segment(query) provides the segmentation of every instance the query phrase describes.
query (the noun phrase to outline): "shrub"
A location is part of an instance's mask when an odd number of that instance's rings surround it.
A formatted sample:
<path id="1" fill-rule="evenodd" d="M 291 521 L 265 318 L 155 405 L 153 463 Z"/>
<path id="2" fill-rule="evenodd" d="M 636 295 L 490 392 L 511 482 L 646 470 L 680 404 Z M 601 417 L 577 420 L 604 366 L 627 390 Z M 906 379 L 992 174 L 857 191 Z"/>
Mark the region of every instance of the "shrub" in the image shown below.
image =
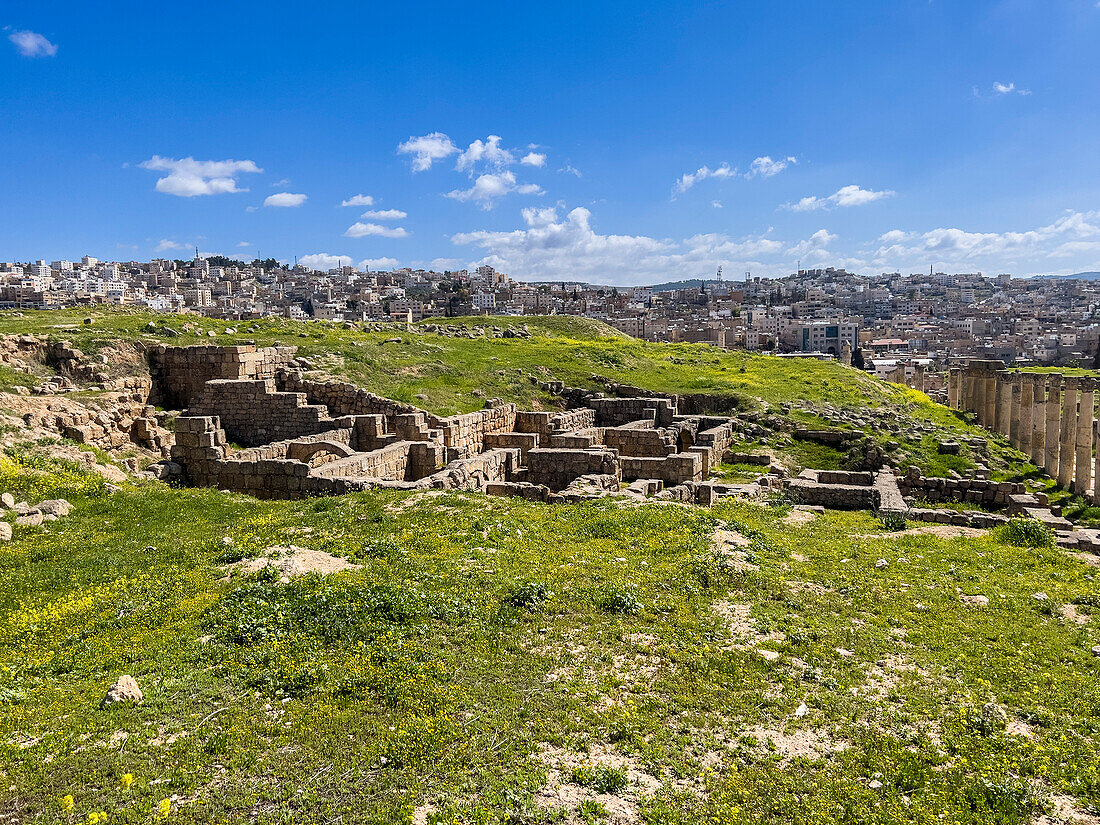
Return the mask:
<path id="1" fill-rule="evenodd" d="M 642 605 L 636 594 L 636 590 L 633 586 L 623 587 L 617 587 L 607 584 L 596 592 L 594 601 L 597 607 L 606 612 L 626 614 L 631 614 L 640 612 Z"/>
<path id="2" fill-rule="evenodd" d="M 570 782 L 588 787 L 596 793 L 617 793 L 625 789 L 628 783 L 626 772 L 621 769 L 598 764 L 578 767 L 572 771 Z"/>
<path id="3" fill-rule="evenodd" d="M 546 584 L 541 582 L 527 582 L 517 587 L 505 597 L 505 602 L 514 607 L 533 611 L 539 608 L 546 602 L 553 598 L 554 594 Z"/>
<path id="4" fill-rule="evenodd" d="M 879 520 L 887 530 L 894 531 L 900 531 L 906 529 L 907 524 L 905 514 L 897 511 L 885 511 L 878 514 Z"/>
<path id="5" fill-rule="evenodd" d="M 1022 547 L 1037 548 L 1049 548 L 1054 546 L 1054 535 L 1050 528 L 1036 520 L 1027 518 L 1013 518 L 993 531 L 994 538 L 1001 543 Z"/>

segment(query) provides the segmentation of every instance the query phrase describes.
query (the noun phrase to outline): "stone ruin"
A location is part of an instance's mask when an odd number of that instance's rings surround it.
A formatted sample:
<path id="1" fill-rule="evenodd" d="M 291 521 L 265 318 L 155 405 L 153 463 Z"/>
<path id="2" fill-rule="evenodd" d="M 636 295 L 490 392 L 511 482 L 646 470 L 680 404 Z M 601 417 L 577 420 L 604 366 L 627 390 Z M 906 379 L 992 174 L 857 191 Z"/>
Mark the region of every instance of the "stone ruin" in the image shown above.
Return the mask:
<path id="1" fill-rule="evenodd" d="M 307 379 L 297 366 L 294 347 L 171 347 L 160 345 L 148 351 L 152 385 L 149 402 L 184 410 L 175 420 L 171 461 L 158 466 L 161 477 L 177 476 L 186 483 L 246 493 L 263 498 L 295 498 L 379 488 L 410 489 L 469 489 L 545 502 L 574 501 L 621 490 L 626 482 L 628 493 L 710 504 L 718 496 L 745 492 L 742 485 L 707 484 L 713 468 L 725 458 L 735 438 L 735 423 L 727 416 L 679 415 L 676 397 L 606 397 L 596 393 L 562 411 L 527 411 L 494 398 L 477 412 L 444 417 L 345 383 Z"/>

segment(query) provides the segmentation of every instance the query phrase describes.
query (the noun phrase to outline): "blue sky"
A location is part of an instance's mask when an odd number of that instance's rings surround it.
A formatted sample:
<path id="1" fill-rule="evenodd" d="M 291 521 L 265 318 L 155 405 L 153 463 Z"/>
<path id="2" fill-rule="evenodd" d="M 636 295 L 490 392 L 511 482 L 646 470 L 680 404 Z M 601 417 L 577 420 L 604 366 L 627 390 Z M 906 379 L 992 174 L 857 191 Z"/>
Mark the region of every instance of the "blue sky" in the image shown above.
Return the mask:
<path id="1" fill-rule="evenodd" d="M 8 0 L 0 11 L 0 260 L 183 257 L 195 246 L 205 253 L 360 264 L 453 267 L 488 262 L 519 278 L 642 283 L 712 274 L 720 264 L 729 276 L 786 274 L 796 266 L 845 266 L 860 272 L 939 270 L 1026 274 L 1100 269 L 1100 4 L 1095 0 L 918 0 L 739 3 L 560 2 L 555 4 L 353 3 L 88 3 Z"/>

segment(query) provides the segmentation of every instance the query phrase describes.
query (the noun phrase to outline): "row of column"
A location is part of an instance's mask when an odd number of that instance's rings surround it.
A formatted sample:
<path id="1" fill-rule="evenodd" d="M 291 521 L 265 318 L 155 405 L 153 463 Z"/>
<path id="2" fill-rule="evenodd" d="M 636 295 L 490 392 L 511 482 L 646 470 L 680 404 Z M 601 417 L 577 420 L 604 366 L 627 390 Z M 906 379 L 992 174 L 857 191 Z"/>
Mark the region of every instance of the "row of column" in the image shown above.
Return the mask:
<path id="1" fill-rule="evenodd" d="M 975 413 L 982 426 L 1007 436 L 1011 444 L 1029 457 L 1061 486 L 1080 494 L 1088 494 L 1094 487 L 1093 479 L 1100 479 L 1100 423 L 1097 419 L 1095 406 L 1100 382 L 1093 378 L 1065 376 L 1060 374 L 1008 372 L 1000 361 L 971 361 L 967 368 L 951 368 L 948 379 L 948 405 L 952 408 Z"/>

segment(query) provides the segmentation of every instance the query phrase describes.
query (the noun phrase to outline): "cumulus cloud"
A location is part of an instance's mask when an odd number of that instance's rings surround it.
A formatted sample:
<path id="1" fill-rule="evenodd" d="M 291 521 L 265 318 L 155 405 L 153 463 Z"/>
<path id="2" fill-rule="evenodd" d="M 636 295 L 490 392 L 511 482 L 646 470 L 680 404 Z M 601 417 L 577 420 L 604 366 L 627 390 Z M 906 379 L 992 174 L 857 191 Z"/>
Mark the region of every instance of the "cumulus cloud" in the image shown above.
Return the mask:
<path id="1" fill-rule="evenodd" d="M 856 185 L 846 185 L 831 195 L 823 197 L 811 196 L 803 198 L 797 202 L 787 206 L 794 211 L 808 211 L 838 207 L 846 207 L 859 206 L 889 197 L 895 194 L 892 190 L 883 190 L 879 191 L 863 189 Z"/>
<path id="2" fill-rule="evenodd" d="M 170 239 L 161 239 L 157 245 L 155 251 L 159 253 L 171 250 L 181 250 L 186 248 L 184 244 L 175 241 Z"/>
<path id="3" fill-rule="evenodd" d="M 494 201 L 513 192 L 520 194 L 533 195 L 543 194 L 543 190 L 537 184 L 518 184 L 515 175 L 509 170 L 497 173 L 486 173 L 477 177 L 472 186 L 468 189 L 451 191 L 444 196 L 463 202 L 472 200 L 479 203 L 483 209 L 491 209 Z"/>
<path id="4" fill-rule="evenodd" d="M 343 200 L 340 205 L 343 207 L 354 206 L 372 206 L 374 203 L 374 198 L 369 195 L 358 194 L 350 198 Z"/>
<path id="5" fill-rule="evenodd" d="M 470 171 L 480 162 L 499 169 L 514 163 L 515 159 L 511 152 L 500 145 L 502 138 L 496 135 L 489 135 L 485 143 L 478 139 L 471 143 L 467 149 L 459 155 L 455 168 L 460 171 Z"/>
<path id="6" fill-rule="evenodd" d="M 246 241 L 241 241 L 236 244 L 236 247 L 241 248 L 247 247 L 251 246 L 251 243 Z"/>
<path id="7" fill-rule="evenodd" d="M 547 155 L 543 153 L 534 152 L 532 151 L 525 155 L 520 161 L 521 164 L 534 167 L 543 167 L 546 165 Z"/>
<path id="8" fill-rule="evenodd" d="M 953 227 L 943 227 L 923 232 L 892 230 L 879 237 L 879 247 L 870 253 L 872 263 L 896 266 L 931 260 L 943 266 L 963 266 L 976 269 L 985 266 L 991 270 L 1003 271 L 1030 267 L 1045 260 L 1066 258 L 1084 254 L 1093 256 L 1100 247 L 1100 211 L 1078 212 L 1071 210 L 1050 224 L 1026 231 L 976 232 Z M 1082 265 L 1091 265 L 1095 258 L 1084 258 Z M 1028 270 L 1016 274 L 1031 274 Z"/>
<path id="9" fill-rule="evenodd" d="M 789 166 L 797 163 L 797 159 L 791 156 L 774 160 L 769 156 L 761 156 L 754 159 L 745 177 L 750 179 L 754 177 L 760 177 L 767 178 L 777 175 Z"/>
<path id="10" fill-rule="evenodd" d="M 198 161 L 191 157 L 176 159 L 154 155 L 152 158 L 139 164 L 145 170 L 166 171 L 170 174 L 158 179 L 155 186 L 156 191 L 182 197 L 189 197 L 249 191 L 238 187 L 236 178 L 243 173 L 258 173 L 264 171 L 251 160 Z"/>
<path id="11" fill-rule="evenodd" d="M 674 186 L 674 194 L 686 192 L 697 183 L 708 178 L 730 178 L 737 175 L 737 170 L 724 161 L 717 168 L 713 169 L 705 165 L 699 168 L 695 172 L 683 174 L 676 182 Z"/>
<path id="12" fill-rule="evenodd" d="M 307 195 L 299 193 L 280 192 L 269 196 L 264 201 L 264 206 L 269 207 L 298 207 L 307 200 Z"/>
<path id="13" fill-rule="evenodd" d="M 570 164 L 568 163 L 557 171 L 560 173 L 570 174 L 578 178 L 582 178 L 583 176 L 581 172 Z"/>
<path id="14" fill-rule="evenodd" d="M 448 135 L 440 132 L 434 132 L 429 134 L 417 137 L 411 137 L 397 147 L 397 153 L 413 155 L 412 172 L 418 172 L 428 170 L 435 161 L 444 159 L 460 151 Z"/>
<path id="15" fill-rule="evenodd" d="M 389 227 L 378 224 L 370 223 L 357 222 L 353 224 L 345 231 L 344 235 L 353 238 L 358 238 L 370 236 L 377 236 L 391 238 L 403 238 L 409 236 L 407 230 L 402 227 Z"/>
<path id="16" fill-rule="evenodd" d="M 51 57 L 57 54 L 58 46 L 50 42 L 47 38 L 40 34 L 29 30 L 15 30 L 8 35 L 9 40 L 23 57 Z"/>
<path id="17" fill-rule="evenodd" d="M 730 166 L 729 162 L 722 162 L 719 166 L 713 169 L 706 165 L 699 168 L 694 172 L 685 173 L 675 182 L 673 190 L 673 199 L 679 194 L 686 192 L 696 184 L 708 178 L 727 179 L 740 176 L 738 169 Z M 791 165 L 797 163 L 796 157 L 788 157 L 774 160 L 769 156 L 760 156 L 753 160 L 748 171 L 743 176 L 746 180 L 758 177 L 767 178 L 778 174 Z"/>
<path id="18" fill-rule="evenodd" d="M 702 272 L 712 272 L 719 264 L 731 271 L 755 271 L 774 274 L 788 270 L 799 251 L 806 250 L 805 259 L 824 261 L 828 256 L 827 246 L 837 237 L 822 230 L 806 241 L 786 242 L 764 234 L 737 238 L 718 233 L 695 235 L 681 240 L 635 235 L 600 234 L 592 226 L 592 214 L 587 208 L 577 207 L 562 216 L 556 207 L 531 207 L 521 210 L 525 227 L 509 231 L 479 231 L 455 234 L 451 239 L 454 244 L 482 250 L 484 256 L 473 264 L 487 263 L 520 277 L 547 280 L 573 279 L 601 283 L 643 283 L 697 276 Z"/>
<path id="19" fill-rule="evenodd" d="M 999 95 L 1017 94 L 1025 96 L 1032 94 L 1029 89 L 1017 88 L 1014 82 L 1005 83 L 999 82 L 994 82 L 993 87 L 995 93 Z"/>
<path id="20" fill-rule="evenodd" d="M 392 270 L 398 267 L 399 263 L 397 259 L 390 257 L 382 257 L 374 259 L 364 259 L 358 263 L 358 269 L 366 271 L 387 271 Z"/>
<path id="21" fill-rule="evenodd" d="M 309 268 L 319 270 L 327 270 L 339 267 L 352 265 L 353 259 L 349 256 L 339 255 L 335 255 L 327 253 L 314 253 L 300 257 L 298 260 L 299 265 Z"/>
<path id="22" fill-rule="evenodd" d="M 362 213 L 361 218 L 380 220 L 392 220 L 403 219 L 407 217 L 407 213 L 401 210 L 393 209 L 385 210 L 370 210 Z"/>

